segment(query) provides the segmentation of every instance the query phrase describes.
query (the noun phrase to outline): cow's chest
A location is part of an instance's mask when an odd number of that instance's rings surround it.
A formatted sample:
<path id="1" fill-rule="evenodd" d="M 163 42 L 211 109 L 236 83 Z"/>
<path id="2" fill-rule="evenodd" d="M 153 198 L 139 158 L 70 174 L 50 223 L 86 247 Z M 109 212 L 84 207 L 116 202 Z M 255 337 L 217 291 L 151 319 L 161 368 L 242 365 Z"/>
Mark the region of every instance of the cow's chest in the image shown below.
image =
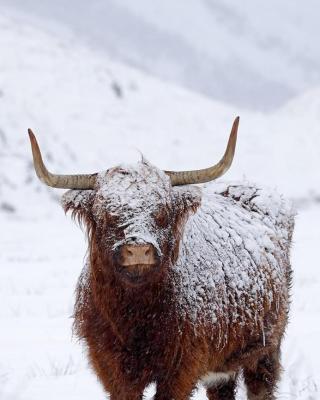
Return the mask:
<path id="1" fill-rule="evenodd" d="M 117 358 L 121 365 L 121 369 L 132 379 L 138 379 L 142 375 L 152 381 L 169 369 L 177 353 L 177 349 L 179 346 L 179 331 L 176 320 L 168 313 L 166 317 L 157 315 L 153 318 L 142 320 L 140 324 L 135 323 L 127 325 L 122 339 L 122 344 L 119 348 Z"/>

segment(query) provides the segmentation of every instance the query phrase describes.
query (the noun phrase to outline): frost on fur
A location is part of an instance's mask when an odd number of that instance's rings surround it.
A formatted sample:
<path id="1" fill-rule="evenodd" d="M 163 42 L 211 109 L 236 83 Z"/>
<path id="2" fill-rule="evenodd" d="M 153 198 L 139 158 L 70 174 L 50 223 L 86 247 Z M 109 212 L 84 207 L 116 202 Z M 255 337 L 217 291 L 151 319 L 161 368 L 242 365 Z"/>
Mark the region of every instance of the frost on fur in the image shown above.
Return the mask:
<path id="1" fill-rule="evenodd" d="M 159 390 L 177 399 L 181 393 L 189 394 L 202 376 L 230 376 L 229 380 L 220 381 L 233 391 L 238 373 L 242 368 L 248 389 L 255 395 L 266 390 L 273 391 L 279 376 L 279 349 L 287 321 L 291 272 L 289 256 L 294 220 L 294 212 L 290 204 L 275 192 L 246 183 L 211 183 L 203 187 L 189 185 L 173 187 L 167 175 L 145 161 L 132 166 L 123 165 L 98 174 L 96 189 L 87 191 L 67 191 L 62 201 L 65 210 L 72 210 L 88 227 L 89 245 L 88 260 L 78 284 L 75 312 L 75 333 L 87 343 L 91 362 L 107 391 L 115 394 L 120 386 L 123 393 L 134 392 L 138 398 L 147 384 L 156 381 Z M 138 247 L 153 251 L 152 263 L 136 265 L 121 262 L 122 250 L 127 247 L 132 251 Z M 215 397 L 219 380 L 211 379 L 207 396 Z"/>

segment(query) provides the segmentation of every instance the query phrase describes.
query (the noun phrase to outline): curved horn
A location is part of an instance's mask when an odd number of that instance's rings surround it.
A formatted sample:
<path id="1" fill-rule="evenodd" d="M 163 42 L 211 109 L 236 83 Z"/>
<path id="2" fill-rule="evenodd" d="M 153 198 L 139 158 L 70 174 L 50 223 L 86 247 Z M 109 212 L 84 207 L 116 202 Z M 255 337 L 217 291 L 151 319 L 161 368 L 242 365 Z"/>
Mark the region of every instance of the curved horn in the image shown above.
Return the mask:
<path id="1" fill-rule="evenodd" d="M 236 146 L 237 136 L 238 127 L 240 118 L 238 116 L 234 122 L 232 128 L 229 139 L 227 147 L 223 157 L 217 164 L 211 167 L 204 169 L 189 171 L 181 171 L 177 172 L 173 171 L 163 171 L 170 177 L 172 186 L 191 184 L 202 183 L 210 181 L 216 179 L 224 174 L 230 167 L 232 163 Z"/>
<path id="2" fill-rule="evenodd" d="M 96 179 L 97 174 L 83 175 L 59 175 L 50 173 L 43 162 L 42 157 L 39 146 L 37 142 L 36 138 L 31 129 L 28 129 L 29 136 L 32 150 L 34 167 L 37 175 L 40 180 L 47 185 L 53 187 L 57 188 L 74 189 L 94 189 L 95 185 Z"/>

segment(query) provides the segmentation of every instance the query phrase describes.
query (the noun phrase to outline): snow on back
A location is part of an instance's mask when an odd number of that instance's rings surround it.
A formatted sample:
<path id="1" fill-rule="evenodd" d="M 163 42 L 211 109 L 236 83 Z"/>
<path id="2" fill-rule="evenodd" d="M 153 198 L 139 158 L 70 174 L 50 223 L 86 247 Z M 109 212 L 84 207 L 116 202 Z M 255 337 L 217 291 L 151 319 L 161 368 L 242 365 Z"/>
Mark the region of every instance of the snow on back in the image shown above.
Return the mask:
<path id="1" fill-rule="evenodd" d="M 216 322 L 221 314 L 229 317 L 228 325 L 239 323 L 244 326 L 254 321 L 258 324 L 262 323 L 261 311 L 266 303 L 270 307 L 272 303 L 286 301 L 290 243 L 293 226 L 294 212 L 290 204 L 275 192 L 259 189 L 253 185 L 212 183 L 202 190 L 202 203 L 196 214 L 190 217 L 186 224 L 178 261 L 174 268 L 179 302 L 182 312 L 195 323 L 202 318 L 212 323 Z"/>

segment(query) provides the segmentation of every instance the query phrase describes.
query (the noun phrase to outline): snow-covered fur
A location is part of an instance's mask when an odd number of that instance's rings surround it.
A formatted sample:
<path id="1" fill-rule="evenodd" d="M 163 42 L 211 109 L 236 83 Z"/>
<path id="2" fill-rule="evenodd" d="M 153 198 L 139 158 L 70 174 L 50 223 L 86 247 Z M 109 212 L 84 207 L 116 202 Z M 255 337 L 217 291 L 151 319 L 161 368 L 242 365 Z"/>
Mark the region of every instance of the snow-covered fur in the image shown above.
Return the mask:
<path id="1" fill-rule="evenodd" d="M 140 399 L 145 386 L 152 382 L 157 384 L 156 399 L 188 399 L 199 380 L 205 382 L 209 399 L 234 399 L 237 375 L 242 368 L 250 399 L 272 399 L 280 371 L 279 356 L 280 344 L 287 322 L 291 270 L 289 256 L 294 214 L 290 205 L 275 192 L 260 189 L 252 185 L 240 183 L 226 184 L 213 182 L 204 187 L 194 186 L 172 187 L 168 176 L 143 160 L 135 166 L 122 166 L 100 173 L 96 189 L 84 191 L 68 191 L 63 198 L 64 209 L 72 211 L 87 226 L 89 242 L 88 261 L 79 280 L 75 313 L 75 333 L 86 342 L 91 363 L 104 386 L 113 399 Z M 116 255 L 121 245 L 133 242 L 152 244 L 156 250 L 160 266 L 156 273 L 148 273 L 142 285 L 131 285 L 118 274 Z"/>

